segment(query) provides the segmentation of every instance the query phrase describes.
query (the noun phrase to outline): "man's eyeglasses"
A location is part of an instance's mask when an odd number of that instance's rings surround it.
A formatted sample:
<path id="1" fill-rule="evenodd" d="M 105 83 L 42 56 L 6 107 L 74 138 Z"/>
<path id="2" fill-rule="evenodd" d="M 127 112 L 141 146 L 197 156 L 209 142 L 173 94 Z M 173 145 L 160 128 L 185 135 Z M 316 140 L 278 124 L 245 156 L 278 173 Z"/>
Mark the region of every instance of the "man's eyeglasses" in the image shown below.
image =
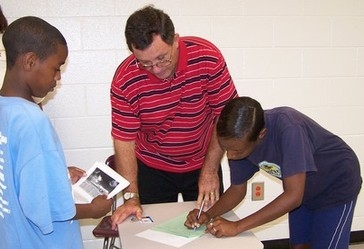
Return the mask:
<path id="1" fill-rule="evenodd" d="M 161 59 L 154 63 L 143 63 L 137 60 L 137 64 L 139 68 L 150 71 L 155 66 L 160 68 L 165 67 L 171 64 L 172 62 L 172 47 L 171 50 L 170 54 L 169 59 Z"/>

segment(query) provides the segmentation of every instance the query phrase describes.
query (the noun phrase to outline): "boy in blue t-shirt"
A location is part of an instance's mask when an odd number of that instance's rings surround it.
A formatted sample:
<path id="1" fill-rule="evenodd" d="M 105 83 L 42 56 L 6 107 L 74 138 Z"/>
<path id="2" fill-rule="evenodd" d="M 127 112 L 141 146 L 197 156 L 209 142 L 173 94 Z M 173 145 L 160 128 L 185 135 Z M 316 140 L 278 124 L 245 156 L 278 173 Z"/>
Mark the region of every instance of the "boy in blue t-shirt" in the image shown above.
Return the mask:
<path id="1" fill-rule="evenodd" d="M 195 219 L 197 210 L 191 211 L 185 224 L 188 227 L 194 227 L 206 223 L 208 231 L 217 237 L 228 236 L 233 236 L 276 219 L 289 212 L 290 243 L 292 248 L 348 248 L 354 209 L 359 191 L 362 183 L 358 158 L 353 151 L 342 139 L 328 131 L 307 116 L 289 107 L 281 107 L 264 111 L 257 101 L 248 97 L 240 97 L 230 101 L 223 109 L 217 124 L 217 136 L 222 149 L 226 150 L 229 161 L 231 180 L 231 185 L 211 209 L 204 213 L 199 220 Z M 235 222 L 228 221 L 218 216 L 232 209 L 242 201 L 246 194 L 247 182 L 260 168 L 265 171 L 283 181 L 283 193 L 258 211 L 242 219 Z"/>
<path id="2" fill-rule="evenodd" d="M 61 77 L 61 66 L 65 63 L 68 53 L 67 43 L 60 31 L 40 18 L 34 17 L 23 17 L 13 22 L 7 27 L 3 36 L 3 42 L 7 55 L 7 68 L 3 85 L 0 91 L 0 232 L 1 236 L 0 249 L 24 248 L 29 249 L 63 248 L 74 249 L 83 248 L 79 225 L 76 219 L 96 216 L 100 216 L 100 212 L 94 212 L 84 213 L 77 211 L 72 197 L 70 181 L 68 177 L 67 167 L 60 141 L 50 121 L 45 114 L 33 100 L 33 96 L 41 98 L 54 89 Z M 112 201 L 104 198 L 98 198 L 97 202 L 104 211 L 109 211 Z"/>

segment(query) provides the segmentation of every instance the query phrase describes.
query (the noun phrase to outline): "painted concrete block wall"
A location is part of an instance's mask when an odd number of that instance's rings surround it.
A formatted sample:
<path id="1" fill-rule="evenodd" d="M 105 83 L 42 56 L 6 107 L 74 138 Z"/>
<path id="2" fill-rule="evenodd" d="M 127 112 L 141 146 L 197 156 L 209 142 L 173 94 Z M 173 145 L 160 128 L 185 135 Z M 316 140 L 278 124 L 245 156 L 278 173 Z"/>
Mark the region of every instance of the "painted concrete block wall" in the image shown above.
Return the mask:
<path id="1" fill-rule="evenodd" d="M 69 47 L 69 56 L 58 88 L 48 96 L 43 109 L 50 117 L 58 132 L 65 150 L 66 157 L 69 164 L 88 168 L 96 161 L 102 161 L 113 152 L 110 131 L 110 117 L 109 86 L 115 70 L 119 63 L 130 53 L 127 49 L 123 33 L 126 19 L 133 11 L 149 3 L 163 9 L 172 17 L 179 35 L 194 35 L 206 38 L 215 43 L 224 54 L 240 95 L 249 95 L 259 100 L 266 109 L 283 105 L 292 106 L 305 113 L 333 132 L 341 136 L 357 153 L 362 165 L 364 165 L 364 75 L 364 2 L 360 0 L 228 0 L 224 1 L 210 0 L 193 1 L 189 0 L 161 0 L 155 1 L 135 0 L 131 1 L 121 0 L 86 1 L 78 0 L 1 0 L 0 4 L 9 21 L 25 15 L 35 15 L 43 18 L 59 28 L 67 39 Z M 283 191 L 280 182 L 260 172 L 252 181 L 264 181 L 266 186 L 265 200 L 252 202 L 249 195 L 235 211 L 242 217 L 248 215 L 273 199 Z M 259 238 L 263 240 L 288 237 L 287 219 L 285 217 L 254 230 Z M 93 220 L 84 220 L 81 225 L 86 249 L 101 248 L 101 241 L 94 238 L 91 232 L 97 221 Z M 364 230 L 364 195 L 363 190 L 357 204 L 353 226 L 353 230 Z M 229 185 L 229 171 L 224 158 L 225 187 Z"/>

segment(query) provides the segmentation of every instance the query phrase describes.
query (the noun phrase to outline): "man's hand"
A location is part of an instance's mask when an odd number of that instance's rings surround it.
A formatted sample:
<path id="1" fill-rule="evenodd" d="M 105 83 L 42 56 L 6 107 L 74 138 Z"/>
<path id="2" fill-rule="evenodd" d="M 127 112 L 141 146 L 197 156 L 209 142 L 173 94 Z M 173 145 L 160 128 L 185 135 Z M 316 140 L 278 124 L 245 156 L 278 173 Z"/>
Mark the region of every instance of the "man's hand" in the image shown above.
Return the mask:
<path id="1" fill-rule="evenodd" d="M 199 208 L 203 200 L 205 200 L 204 210 L 206 210 L 210 208 L 219 198 L 219 177 L 216 171 L 215 172 L 207 171 L 202 170 L 200 175 L 199 182 L 199 192 L 198 199 L 196 204 L 196 208 Z"/>
<path id="2" fill-rule="evenodd" d="M 117 229 L 117 225 L 125 220 L 125 219 L 131 215 L 135 215 L 135 216 L 138 220 L 142 219 L 143 210 L 142 209 L 139 199 L 132 199 L 128 200 L 122 205 L 117 208 L 111 218 L 112 222 L 112 229 L 116 230 Z"/>

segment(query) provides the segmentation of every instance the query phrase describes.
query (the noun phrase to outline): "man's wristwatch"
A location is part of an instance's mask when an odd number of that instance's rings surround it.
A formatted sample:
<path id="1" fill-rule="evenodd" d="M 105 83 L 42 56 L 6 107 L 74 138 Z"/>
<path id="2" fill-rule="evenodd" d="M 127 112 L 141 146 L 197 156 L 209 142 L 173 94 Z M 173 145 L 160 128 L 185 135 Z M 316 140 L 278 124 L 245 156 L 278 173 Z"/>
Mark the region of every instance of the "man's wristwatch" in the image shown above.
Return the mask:
<path id="1" fill-rule="evenodd" d="M 125 192 L 123 196 L 125 201 L 129 200 L 130 199 L 137 199 L 139 198 L 139 194 L 134 192 Z"/>

